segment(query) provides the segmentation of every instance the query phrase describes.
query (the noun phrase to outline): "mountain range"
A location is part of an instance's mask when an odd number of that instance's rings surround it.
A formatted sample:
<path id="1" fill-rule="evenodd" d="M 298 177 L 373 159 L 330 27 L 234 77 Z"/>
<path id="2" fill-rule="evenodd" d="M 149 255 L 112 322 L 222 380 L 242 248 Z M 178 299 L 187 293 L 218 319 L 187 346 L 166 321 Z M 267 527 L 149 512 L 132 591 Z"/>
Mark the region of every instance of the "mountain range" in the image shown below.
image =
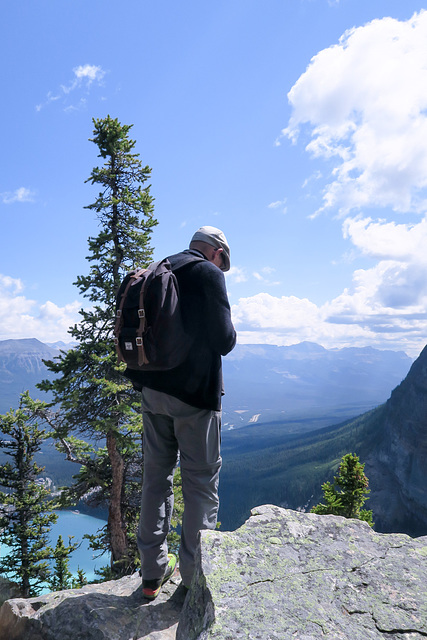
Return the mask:
<path id="1" fill-rule="evenodd" d="M 382 351 L 370 347 L 360 348 L 326 349 L 316 343 L 304 342 L 296 345 L 279 347 L 271 345 L 238 345 L 223 361 L 225 392 L 223 403 L 223 430 L 235 429 L 256 422 L 269 422 L 274 420 L 289 421 L 296 418 L 300 420 L 295 429 L 301 431 L 324 426 L 352 417 L 379 405 L 387 400 L 391 391 L 405 376 L 412 362 L 404 352 Z"/>
<path id="2" fill-rule="evenodd" d="M 0 341 L 0 413 L 4 414 L 11 408 L 18 408 L 20 395 L 28 389 L 32 398 L 46 399 L 44 393 L 36 389 L 36 384 L 45 378 L 51 378 L 53 374 L 49 372 L 43 363 L 43 359 L 51 359 L 59 355 L 59 348 L 47 345 L 35 339 L 23 339 L 19 340 L 8 340 Z"/>
<path id="3" fill-rule="evenodd" d="M 405 376 L 412 361 L 404 352 L 382 351 L 371 348 L 326 349 L 314 343 L 305 342 L 289 347 L 281 347 L 270 345 L 238 345 L 223 361 L 223 367 L 226 393 L 223 402 L 223 420 L 224 430 L 235 429 L 258 421 L 285 420 L 302 418 L 299 429 L 304 429 L 331 424 L 330 420 L 340 420 L 359 414 L 384 402 L 389 396 L 391 391 Z M 53 375 L 43 365 L 43 359 L 51 359 L 58 355 L 60 347 L 66 349 L 67 345 L 47 345 L 35 339 L 0 341 L 0 414 L 19 404 L 19 394 L 28 389 L 33 397 L 44 399 L 44 394 L 35 388 L 37 383 Z"/>
<path id="4" fill-rule="evenodd" d="M 372 509 L 376 530 L 384 532 L 401 532 L 414 536 L 427 535 L 427 346 L 411 367 L 405 379 L 393 390 L 389 399 L 379 406 L 355 418 L 327 427 L 304 433 L 291 433 L 278 421 L 250 426 L 246 429 L 226 433 L 222 443 L 223 465 L 221 476 L 221 520 L 225 529 L 234 529 L 244 522 L 253 506 L 268 503 L 295 509 L 307 510 L 322 499 L 321 485 L 335 475 L 342 456 L 347 453 L 355 453 L 365 465 L 365 471 L 370 483 L 370 496 L 365 508 Z"/>

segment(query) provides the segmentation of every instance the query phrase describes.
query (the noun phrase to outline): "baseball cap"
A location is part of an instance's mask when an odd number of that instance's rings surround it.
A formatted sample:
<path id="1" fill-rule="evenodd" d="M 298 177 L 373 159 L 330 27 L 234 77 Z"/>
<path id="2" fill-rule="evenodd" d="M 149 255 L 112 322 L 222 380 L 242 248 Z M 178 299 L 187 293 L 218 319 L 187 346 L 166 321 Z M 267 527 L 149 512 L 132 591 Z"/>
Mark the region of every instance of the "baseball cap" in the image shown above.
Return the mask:
<path id="1" fill-rule="evenodd" d="M 201 226 L 194 234 L 191 241 L 202 241 L 216 248 L 222 248 L 223 250 L 222 254 L 223 262 L 222 271 L 228 271 L 230 268 L 230 249 L 226 238 L 224 234 L 220 229 L 210 226 Z"/>

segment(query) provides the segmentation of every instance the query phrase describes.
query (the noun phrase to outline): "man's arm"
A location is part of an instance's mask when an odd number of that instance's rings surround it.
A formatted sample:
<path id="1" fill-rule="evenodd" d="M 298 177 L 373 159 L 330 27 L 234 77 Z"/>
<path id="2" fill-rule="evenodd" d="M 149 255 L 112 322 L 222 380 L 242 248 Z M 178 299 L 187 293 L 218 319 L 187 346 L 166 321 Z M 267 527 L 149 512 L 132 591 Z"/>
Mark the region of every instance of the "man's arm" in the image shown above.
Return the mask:
<path id="1" fill-rule="evenodd" d="M 219 354 L 224 356 L 230 352 L 234 347 L 236 343 L 236 333 L 231 318 L 231 312 L 227 294 L 224 275 L 221 270 L 211 263 L 203 263 L 204 269 L 204 291 L 207 329 L 207 335 L 211 348 Z"/>

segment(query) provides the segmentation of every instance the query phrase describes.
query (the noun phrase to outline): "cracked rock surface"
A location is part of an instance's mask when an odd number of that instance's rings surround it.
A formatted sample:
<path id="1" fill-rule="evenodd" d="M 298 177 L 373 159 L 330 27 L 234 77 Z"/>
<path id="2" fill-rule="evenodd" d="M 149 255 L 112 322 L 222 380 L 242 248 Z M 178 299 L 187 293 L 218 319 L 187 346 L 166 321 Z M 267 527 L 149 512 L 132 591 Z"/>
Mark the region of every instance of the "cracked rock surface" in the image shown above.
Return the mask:
<path id="1" fill-rule="evenodd" d="M 207 531 L 201 533 L 201 542 L 196 575 L 182 612 L 176 636 L 177 640 L 235 640 L 242 638 L 253 640 L 317 640 L 324 637 L 333 640 L 368 640 L 372 639 L 415 640 L 427 637 L 427 537 L 414 539 L 402 534 L 378 534 L 362 521 L 296 512 L 269 505 L 254 509 L 248 521 L 234 533 Z"/>
<path id="2" fill-rule="evenodd" d="M 138 574 L 113 581 L 92 585 L 88 585 L 80 589 L 62 591 L 28 599 L 17 598 L 6 601 L 0 609 L 0 640 L 174 640 L 179 617 L 186 594 L 178 572 L 170 581 L 166 583 L 157 599 L 151 603 L 142 597 L 141 579 Z"/>

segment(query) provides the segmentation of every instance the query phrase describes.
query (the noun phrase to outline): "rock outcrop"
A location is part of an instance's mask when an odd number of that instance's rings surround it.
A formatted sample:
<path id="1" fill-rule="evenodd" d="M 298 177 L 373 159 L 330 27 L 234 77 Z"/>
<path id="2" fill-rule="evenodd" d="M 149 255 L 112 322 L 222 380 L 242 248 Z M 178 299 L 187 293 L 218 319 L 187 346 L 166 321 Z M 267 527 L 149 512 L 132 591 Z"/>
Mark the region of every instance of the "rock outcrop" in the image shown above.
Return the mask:
<path id="1" fill-rule="evenodd" d="M 274 506 L 264 506 L 253 510 L 250 519 L 234 533 L 202 532 L 199 563 L 191 591 L 185 603 L 178 628 L 177 640 L 237 640 L 241 638 L 267 640 L 316 640 L 325 637 L 335 640 L 363 640 L 374 639 L 413 640 L 427 637 L 427 537 L 414 539 L 402 534 L 377 534 L 364 522 L 331 516 L 319 516 L 282 509 Z"/>
<path id="2" fill-rule="evenodd" d="M 174 640 L 180 614 L 186 594 L 179 575 L 175 575 L 172 580 L 165 584 L 158 598 L 153 602 L 144 601 L 142 594 L 141 577 L 137 574 L 114 581 L 86 586 L 80 589 L 63 591 L 27 599 L 17 598 L 5 602 L 0 610 L 0 640 L 138 640 Z"/>
<path id="3" fill-rule="evenodd" d="M 20 589 L 18 585 L 0 576 L 0 606 L 7 600 L 11 598 L 18 598 L 21 594 Z"/>
<path id="4" fill-rule="evenodd" d="M 364 522 L 336 517 L 301 513 L 268 505 L 254 509 L 248 521 L 235 532 L 202 531 L 195 578 L 187 596 L 177 577 L 165 585 L 157 601 L 148 604 L 142 598 L 140 578 L 136 575 L 118 581 L 89 586 L 79 590 L 58 592 L 37 598 L 8 600 L 0 610 L 0 640 L 143 640 L 197 640 L 315 640 L 326 637 L 336 640 L 420 640 L 427 637 L 427 537 L 414 539 L 402 534 L 378 534 Z"/>

